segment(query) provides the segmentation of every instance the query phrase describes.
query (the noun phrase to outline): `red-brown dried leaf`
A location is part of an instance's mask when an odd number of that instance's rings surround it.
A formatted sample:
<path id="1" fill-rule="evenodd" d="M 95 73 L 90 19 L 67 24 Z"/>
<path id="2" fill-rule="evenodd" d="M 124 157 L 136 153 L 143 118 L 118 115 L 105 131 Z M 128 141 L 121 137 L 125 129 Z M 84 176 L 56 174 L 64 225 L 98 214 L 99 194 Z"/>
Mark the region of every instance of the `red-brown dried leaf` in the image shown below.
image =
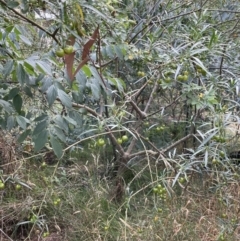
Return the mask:
<path id="1" fill-rule="evenodd" d="M 73 64 L 74 60 L 75 52 L 72 53 L 64 56 L 65 59 L 66 69 L 69 79 L 72 81 L 74 77 L 73 72 Z M 75 38 L 74 36 L 70 36 L 68 40 L 67 39 L 67 44 L 73 46 L 75 42 Z"/>
<path id="2" fill-rule="evenodd" d="M 92 35 L 90 40 L 84 45 L 83 49 L 82 60 L 86 59 L 88 57 L 90 50 L 90 49 L 93 45 L 99 35 L 99 26 L 98 26 Z"/>

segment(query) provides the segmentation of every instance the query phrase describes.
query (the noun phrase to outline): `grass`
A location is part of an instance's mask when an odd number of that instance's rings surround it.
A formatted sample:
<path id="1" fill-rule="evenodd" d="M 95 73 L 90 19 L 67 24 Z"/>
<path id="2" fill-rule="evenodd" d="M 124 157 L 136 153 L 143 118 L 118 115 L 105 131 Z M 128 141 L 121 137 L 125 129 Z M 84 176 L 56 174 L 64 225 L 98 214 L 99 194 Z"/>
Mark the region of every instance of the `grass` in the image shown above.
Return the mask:
<path id="1" fill-rule="evenodd" d="M 239 169 L 231 177 L 227 172 L 216 166 L 215 171 L 210 174 L 188 173 L 188 180 L 181 183 L 177 181 L 173 188 L 172 185 L 175 175 L 172 169 L 166 169 L 151 162 L 150 166 L 145 164 L 145 160 L 135 165 L 125 178 L 125 193 L 123 202 L 115 203 L 112 199 L 112 191 L 114 187 L 114 180 L 109 179 L 102 174 L 104 165 L 98 156 L 89 156 L 84 161 L 76 156 L 70 157 L 65 161 L 55 162 L 42 166 L 43 159 L 33 159 L 21 158 L 16 162 L 11 162 L 11 172 L 7 172 L 3 164 L 1 178 L 6 187 L 0 191 L 1 204 L 0 208 L 1 226 L 0 240 L 44 240 L 49 241 L 53 240 L 72 241 L 82 240 L 87 241 L 93 240 L 106 241 L 130 241 L 158 240 L 183 241 L 200 240 L 207 241 L 226 240 L 231 241 L 240 240 L 239 215 L 240 186 L 238 177 Z M 153 190 L 161 184 L 162 194 Z M 17 184 L 21 185 L 20 189 L 16 189 Z"/>

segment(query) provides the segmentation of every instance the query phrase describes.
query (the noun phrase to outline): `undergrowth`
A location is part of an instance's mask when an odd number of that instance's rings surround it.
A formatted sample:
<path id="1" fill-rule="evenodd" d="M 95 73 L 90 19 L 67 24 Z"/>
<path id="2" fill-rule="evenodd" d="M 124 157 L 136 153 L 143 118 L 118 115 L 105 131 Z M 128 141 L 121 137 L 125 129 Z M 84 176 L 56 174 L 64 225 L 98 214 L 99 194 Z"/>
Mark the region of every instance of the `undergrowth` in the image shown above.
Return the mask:
<path id="1" fill-rule="evenodd" d="M 239 222 L 238 218 L 239 214 L 240 186 L 238 180 L 237 170 L 234 176 L 223 181 L 226 174 L 219 165 L 215 167 L 215 172 L 208 173 L 207 170 L 187 172 L 187 176 L 180 176 L 173 187 L 174 178 L 176 174 L 173 166 L 167 168 L 153 161 L 142 160 L 136 165 L 132 165 L 124 179 L 125 187 L 124 201 L 117 203 L 112 199 L 112 189 L 114 185 L 114 180 L 103 174 L 100 157 L 96 155 L 91 156 L 91 160 L 80 161 L 76 156 L 70 156 L 66 159 L 52 164 L 45 163 L 44 159 L 23 157 L 16 162 L 14 171 L 10 173 L 1 172 L 1 179 L 4 186 L 0 192 L 1 202 L 1 240 L 77 240 L 104 240 L 108 241 L 115 240 L 180 240 L 208 240 L 212 241 L 219 240 L 239 240 L 240 236 Z"/>

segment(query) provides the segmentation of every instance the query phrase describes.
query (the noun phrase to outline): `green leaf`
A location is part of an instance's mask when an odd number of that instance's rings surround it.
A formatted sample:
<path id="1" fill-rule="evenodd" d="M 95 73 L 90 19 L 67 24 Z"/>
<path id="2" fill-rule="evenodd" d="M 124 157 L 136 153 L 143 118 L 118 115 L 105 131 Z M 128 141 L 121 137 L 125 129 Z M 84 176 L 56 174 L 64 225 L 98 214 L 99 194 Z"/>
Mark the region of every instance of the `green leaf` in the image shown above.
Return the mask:
<path id="1" fill-rule="evenodd" d="M 70 117 L 68 116 L 64 116 L 63 118 L 69 123 L 75 126 L 77 125 L 76 121 Z"/>
<path id="2" fill-rule="evenodd" d="M 55 123 L 63 130 L 67 133 L 68 133 L 68 126 L 67 122 L 63 119 L 61 115 L 57 115 L 54 120 Z"/>
<path id="3" fill-rule="evenodd" d="M 99 86 L 95 84 L 91 84 L 91 89 L 93 96 L 95 100 L 99 100 L 100 98 L 100 90 Z"/>
<path id="4" fill-rule="evenodd" d="M 21 134 L 18 138 L 17 140 L 20 144 L 21 143 L 30 135 L 31 131 L 32 130 L 28 129 L 23 132 Z"/>
<path id="5" fill-rule="evenodd" d="M 15 117 L 13 116 L 8 116 L 7 121 L 7 129 L 10 130 L 15 126 Z"/>
<path id="6" fill-rule="evenodd" d="M 13 8 L 15 8 L 19 6 L 19 2 L 17 1 L 7 1 L 6 3 L 8 7 Z"/>
<path id="7" fill-rule="evenodd" d="M 5 78 L 10 74 L 13 68 L 14 62 L 13 60 L 8 60 L 10 61 L 7 61 L 4 67 L 4 69 L 3 73 Z"/>
<path id="8" fill-rule="evenodd" d="M 10 113 L 14 112 L 14 111 L 10 103 L 4 100 L 1 100 L 0 98 L 0 105 L 4 108 L 6 112 L 10 114 Z"/>
<path id="9" fill-rule="evenodd" d="M 58 96 L 62 103 L 64 105 L 69 108 L 73 107 L 72 106 L 72 102 L 70 97 L 62 90 L 58 89 Z"/>
<path id="10" fill-rule="evenodd" d="M 74 91 L 78 91 L 79 90 L 78 83 L 74 80 L 72 83 L 72 88 L 70 88 Z"/>
<path id="11" fill-rule="evenodd" d="M 116 54 L 120 60 L 123 60 L 124 58 L 124 56 L 120 47 L 118 46 L 114 46 L 114 47 Z"/>
<path id="12" fill-rule="evenodd" d="M 61 141 L 65 143 L 66 141 L 66 137 L 64 133 L 61 129 L 56 126 L 54 126 L 54 133 Z"/>
<path id="13" fill-rule="evenodd" d="M 53 106 L 52 105 L 56 99 L 57 97 L 57 91 L 54 85 L 51 85 L 48 89 L 46 93 L 47 99 L 49 106 Z"/>
<path id="14" fill-rule="evenodd" d="M 34 119 L 34 122 L 42 121 L 47 119 L 48 117 L 48 115 L 47 114 L 43 114 Z"/>
<path id="15" fill-rule="evenodd" d="M 22 86 L 25 82 L 26 76 L 26 73 L 22 65 L 23 64 L 19 64 L 17 67 L 17 71 L 16 69 L 17 73 L 17 77 L 18 81 Z"/>
<path id="16" fill-rule="evenodd" d="M 13 105 L 16 111 L 19 113 L 21 112 L 22 104 L 23 102 L 21 97 L 18 93 L 13 99 Z"/>
<path id="17" fill-rule="evenodd" d="M 54 152 L 56 156 L 60 159 L 62 156 L 63 152 L 61 143 L 52 135 L 50 137 L 50 142 Z"/>
<path id="18" fill-rule="evenodd" d="M 37 124 L 34 129 L 33 132 L 32 136 L 33 135 L 36 135 L 40 133 L 42 130 L 46 129 L 47 125 L 48 127 L 48 122 L 46 118 L 45 120 L 38 123 Z"/>
<path id="19" fill-rule="evenodd" d="M 19 88 L 13 88 L 9 91 L 8 98 L 10 100 L 16 96 L 19 92 Z"/>
<path id="20" fill-rule="evenodd" d="M 39 60 L 38 62 L 37 60 L 37 65 L 39 68 L 41 72 L 42 70 L 42 72 L 51 76 L 52 75 L 51 66 L 51 65 L 43 61 Z"/>
<path id="21" fill-rule="evenodd" d="M 63 119 L 61 115 L 57 115 L 54 120 L 54 121 L 58 126 L 60 128 L 66 132 L 67 134 L 68 132 L 68 126 L 67 122 Z"/>
<path id="22" fill-rule="evenodd" d="M 26 44 L 29 46 L 33 45 L 32 44 L 30 40 L 26 37 L 23 35 L 19 35 L 20 39 Z"/>
<path id="23" fill-rule="evenodd" d="M 24 89 L 23 89 L 27 96 L 29 96 L 31 99 L 33 96 L 33 95 L 30 88 L 27 86 L 25 86 Z"/>
<path id="24" fill-rule="evenodd" d="M 97 14 L 101 17 L 106 20 L 109 20 L 109 18 L 105 15 L 95 8 L 91 6 L 86 4 L 82 4 L 81 7 L 83 7 L 87 8 L 91 10 Z"/>
<path id="25" fill-rule="evenodd" d="M 34 151 L 36 151 L 36 152 L 43 148 L 47 142 L 48 138 L 48 131 L 46 130 L 41 130 L 43 131 L 38 134 L 40 135 L 33 136 L 33 141 L 35 145 L 34 147 Z"/>
<path id="26" fill-rule="evenodd" d="M 106 53 L 108 57 L 113 58 L 115 57 L 115 55 L 113 51 L 113 46 L 112 45 L 108 45 L 107 47 L 106 45 Z"/>
<path id="27" fill-rule="evenodd" d="M 87 77 L 91 77 L 92 74 L 90 69 L 88 65 L 84 65 L 81 70 L 82 70 Z"/>
<path id="28" fill-rule="evenodd" d="M 26 118 L 20 115 L 18 115 L 17 117 L 16 115 L 16 120 L 20 127 L 25 130 L 27 126 L 27 123 L 29 123 L 29 120 Z"/>

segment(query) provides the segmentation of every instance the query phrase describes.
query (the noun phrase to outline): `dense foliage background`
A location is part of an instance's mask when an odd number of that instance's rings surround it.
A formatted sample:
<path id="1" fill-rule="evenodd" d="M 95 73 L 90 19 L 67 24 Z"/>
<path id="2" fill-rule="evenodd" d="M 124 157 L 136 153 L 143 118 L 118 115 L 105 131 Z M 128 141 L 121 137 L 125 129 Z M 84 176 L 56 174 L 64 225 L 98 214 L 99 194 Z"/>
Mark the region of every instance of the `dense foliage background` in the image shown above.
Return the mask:
<path id="1" fill-rule="evenodd" d="M 0 1 L 0 98 L 1 152 L 0 169 L 1 223 L 0 236 L 9 240 L 218 240 L 239 240 L 238 220 L 239 206 L 239 169 L 238 165 L 239 151 L 239 55 L 239 1 L 181 1 L 149 0 L 145 1 L 83 0 L 50 1 L 34 0 Z"/>

